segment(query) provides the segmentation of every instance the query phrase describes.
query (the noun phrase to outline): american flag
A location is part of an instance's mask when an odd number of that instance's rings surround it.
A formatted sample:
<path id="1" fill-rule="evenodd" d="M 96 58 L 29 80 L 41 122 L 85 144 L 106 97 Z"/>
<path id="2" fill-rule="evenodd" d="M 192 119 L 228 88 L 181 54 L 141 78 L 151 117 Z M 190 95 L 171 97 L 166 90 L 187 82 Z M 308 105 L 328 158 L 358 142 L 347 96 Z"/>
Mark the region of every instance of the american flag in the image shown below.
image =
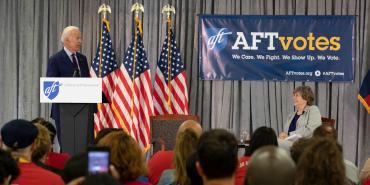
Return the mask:
<path id="1" fill-rule="evenodd" d="M 370 70 L 369 70 L 366 75 L 364 79 L 363 80 L 362 85 L 361 85 L 359 93 L 358 98 L 365 108 L 370 115 Z"/>
<path id="2" fill-rule="evenodd" d="M 150 117 L 153 113 L 153 108 L 151 83 L 150 68 L 149 63 L 148 63 L 140 30 L 140 26 L 137 26 L 135 33 L 129 46 L 124 56 L 119 72 L 117 75 L 117 83 L 113 99 L 114 107 L 121 107 L 117 109 L 118 115 L 118 119 L 123 123 L 123 127 L 133 138 L 137 140 L 141 148 L 148 149 L 150 142 Z M 141 24 L 136 20 L 138 25 Z"/>
<path id="3" fill-rule="evenodd" d="M 157 65 L 153 95 L 154 113 L 155 115 L 172 114 L 188 114 L 188 93 L 186 81 L 186 74 L 185 70 L 184 65 L 181 61 L 181 56 L 179 51 L 176 45 L 176 43 L 172 29 L 170 29 L 170 37 L 167 31 L 166 37 L 163 43 L 161 54 Z M 170 38 L 170 42 L 169 44 L 168 38 Z"/>
<path id="4" fill-rule="evenodd" d="M 118 68 L 116 60 L 115 53 L 112 47 L 112 43 L 111 38 L 109 32 L 109 22 L 104 18 L 102 22 L 101 39 L 98 45 L 95 56 L 92 63 L 90 71 L 91 76 L 96 78 L 100 76 L 103 80 L 102 87 L 103 93 L 109 102 L 112 102 L 112 98 L 114 93 L 115 87 L 116 72 Z M 112 107 L 112 103 L 102 103 L 98 105 L 98 112 L 94 114 L 94 130 L 97 132 L 104 128 L 110 128 L 119 127 L 119 126 L 115 120 L 116 118 Z M 98 67 L 101 62 L 101 68 Z"/>

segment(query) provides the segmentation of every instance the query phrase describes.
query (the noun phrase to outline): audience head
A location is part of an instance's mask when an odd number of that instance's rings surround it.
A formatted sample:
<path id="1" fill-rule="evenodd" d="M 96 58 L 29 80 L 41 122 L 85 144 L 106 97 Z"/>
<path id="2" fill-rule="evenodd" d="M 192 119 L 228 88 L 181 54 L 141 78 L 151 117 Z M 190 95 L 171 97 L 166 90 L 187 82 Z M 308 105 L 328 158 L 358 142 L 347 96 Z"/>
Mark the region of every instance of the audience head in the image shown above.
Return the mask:
<path id="1" fill-rule="evenodd" d="M 323 184 L 327 184 L 344 185 L 346 181 L 345 170 L 343 161 L 343 157 L 339 146 L 335 140 L 327 138 L 313 138 L 310 144 L 304 151 L 302 155 L 299 159 L 297 167 L 298 169 L 296 177 L 296 184 L 302 185 Z"/>
<path id="2" fill-rule="evenodd" d="M 178 129 L 177 135 L 178 134 L 185 131 L 185 130 L 190 129 L 194 131 L 197 135 L 199 137 L 202 133 L 202 129 L 201 125 L 197 122 L 193 120 L 187 120 L 183 122 Z"/>
<path id="3" fill-rule="evenodd" d="M 34 142 L 34 149 L 32 153 L 32 161 L 38 161 L 45 162 L 45 158 L 49 151 L 50 153 L 51 149 L 51 142 L 49 132 L 47 128 L 40 124 L 36 123 L 35 125 L 37 128 L 39 133 Z"/>
<path id="4" fill-rule="evenodd" d="M 299 159 L 304 151 L 309 145 L 311 143 L 311 139 L 303 138 L 302 138 L 293 143 L 293 144 L 290 150 L 291 156 L 295 163 L 297 164 L 299 160 Z"/>
<path id="5" fill-rule="evenodd" d="M 110 147 L 111 153 L 111 164 L 113 164 L 120 175 L 120 182 L 123 183 L 130 181 L 136 180 L 140 176 L 146 174 L 146 167 L 143 153 L 138 144 L 132 137 L 124 132 L 112 132 L 103 138 L 99 141 L 98 146 L 105 146 Z"/>
<path id="6" fill-rule="evenodd" d="M 334 140 L 337 140 L 337 134 L 335 129 L 332 125 L 328 124 L 323 124 L 321 125 L 315 129 L 313 133 L 313 137 L 325 137 L 330 138 Z"/>
<path id="7" fill-rule="evenodd" d="M 31 160 L 31 156 L 32 152 L 31 147 L 38 134 L 38 130 L 36 126 L 31 123 L 30 121 L 20 119 L 16 119 L 6 123 L 2 128 L 1 131 L 1 136 L 3 144 L 3 148 L 12 152 L 12 156 L 18 160 L 19 157 L 22 157 L 28 160 Z"/>
<path id="8" fill-rule="evenodd" d="M 2 185 L 6 185 L 11 184 L 12 181 L 16 178 L 17 178 L 20 173 L 20 171 L 15 160 L 11 157 L 10 153 L 1 149 L 0 150 L 0 184 Z"/>
<path id="9" fill-rule="evenodd" d="M 63 31 L 61 37 L 61 41 L 65 47 L 73 53 L 74 53 L 80 50 L 81 44 L 81 33 L 78 27 L 74 26 L 67 26 Z"/>
<path id="10" fill-rule="evenodd" d="M 87 176 L 83 182 L 79 185 L 120 185 L 119 181 L 111 175 L 109 174 L 97 174 L 95 175 L 91 175 Z"/>
<path id="11" fill-rule="evenodd" d="M 124 132 L 123 131 L 122 129 L 114 128 L 104 128 L 98 132 L 94 140 L 94 143 L 95 145 L 98 144 L 99 141 L 107 135 L 112 132 L 120 131 Z"/>
<path id="12" fill-rule="evenodd" d="M 48 129 L 50 136 L 51 144 L 54 144 L 54 139 L 56 135 L 56 129 L 52 123 L 48 121 L 47 122 L 44 118 L 38 117 L 31 121 L 33 123 L 37 123 L 42 125 Z"/>
<path id="13" fill-rule="evenodd" d="M 310 87 L 308 86 L 300 86 L 294 89 L 293 94 L 299 94 L 303 99 L 303 100 L 307 101 L 307 105 L 311 106 L 312 104 L 313 106 L 314 100 L 314 94 Z"/>
<path id="14" fill-rule="evenodd" d="M 238 150 L 237 145 L 237 141 L 234 135 L 225 130 L 221 129 L 216 129 L 205 132 L 200 138 L 197 151 L 198 156 L 198 160 L 196 163 L 197 170 L 204 182 L 208 180 L 228 179 L 233 177 L 238 164 L 238 158 L 237 154 Z"/>
<path id="15" fill-rule="evenodd" d="M 175 145 L 174 150 L 174 155 L 175 173 L 175 177 L 177 184 L 182 185 L 189 184 L 189 180 L 186 173 L 186 161 L 189 156 L 196 152 L 198 141 L 198 137 L 197 133 L 193 130 L 189 128 L 184 131 L 179 133 L 177 136 Z"/>
<path id="16" fill-rule="evenodd" d="M 286 151 L 282 149 L 275 146 L 264 146 L 253 153 L 251 158 L 248 163 L 248 171 L 246 175 L 245 182 L 246 185 L 292 185 L 294 182 L 294 177 L 296 170 L 295 164 Z"/>
<path id="17" fill-rule="evenodd" d="M 250 144 L 245 154 L 246 156 L 250 156 L 254 153 L 253 152 L 260 148 L 264 146 L 271 145 L 278 146 L 277 136 L 274 130 L 271 128 L 263 126 L 264 127 L 260 127 L 254 131 L 252 135 Z"/>
<path id="18" fill-rule="evenodd" d="M 63 170 L 62 177 L 64 181 L 66 184 L 75 179 L 79 177 L 85 176 L 87 173 L 87 168 L 88 162 L 87 153 L 80 153 L 82 154 L 78 154 L 71 157 L 66 163 Z"/>
<path id="19" fill-rule="evenodd" d="M 198 161 L 197 154 L 198 153 L 194 153 L 188 157 L 186 161 L 186 173 L 189 179 L 190 183 L 190 185 L 202 185 L 203 183 L 201 176 L 197 173 L 196 164 L 197 159 Z"/>

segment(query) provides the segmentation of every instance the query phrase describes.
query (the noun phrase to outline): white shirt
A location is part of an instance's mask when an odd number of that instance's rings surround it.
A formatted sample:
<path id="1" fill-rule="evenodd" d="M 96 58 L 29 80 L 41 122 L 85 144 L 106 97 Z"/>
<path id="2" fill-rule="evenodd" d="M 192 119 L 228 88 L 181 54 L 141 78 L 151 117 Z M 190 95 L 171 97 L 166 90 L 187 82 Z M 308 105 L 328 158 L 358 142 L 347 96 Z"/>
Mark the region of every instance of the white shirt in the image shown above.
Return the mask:
<path id="1" fill-rule="evenodd" d="M 75 58 L 77 63 L 77 66 L 80 72 L 80 68 L 77 56 L 76 57 L 76 53 L 73 53 L 65 47 L 64 46 L 64 50 L 67 54 L 71 62 L 73 63 L 72 54 L 75 54 Z"/>

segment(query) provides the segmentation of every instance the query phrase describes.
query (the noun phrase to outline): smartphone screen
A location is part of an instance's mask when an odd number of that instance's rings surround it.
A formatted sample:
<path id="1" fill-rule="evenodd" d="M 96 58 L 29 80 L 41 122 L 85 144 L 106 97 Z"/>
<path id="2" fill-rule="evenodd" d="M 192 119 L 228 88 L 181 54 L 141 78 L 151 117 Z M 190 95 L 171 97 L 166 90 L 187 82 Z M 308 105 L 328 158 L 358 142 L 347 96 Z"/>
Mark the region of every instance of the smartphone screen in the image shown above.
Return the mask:
<path id="1" fill-rule="evenodd" d="M 110 154 L 109 149 L 101 147 L 96 147 L 92 148 L 89 148 L 88 151 L 88 170 L 89 174 L 95 174 L 104 173 L 108 173 L 109 169 Z"/>

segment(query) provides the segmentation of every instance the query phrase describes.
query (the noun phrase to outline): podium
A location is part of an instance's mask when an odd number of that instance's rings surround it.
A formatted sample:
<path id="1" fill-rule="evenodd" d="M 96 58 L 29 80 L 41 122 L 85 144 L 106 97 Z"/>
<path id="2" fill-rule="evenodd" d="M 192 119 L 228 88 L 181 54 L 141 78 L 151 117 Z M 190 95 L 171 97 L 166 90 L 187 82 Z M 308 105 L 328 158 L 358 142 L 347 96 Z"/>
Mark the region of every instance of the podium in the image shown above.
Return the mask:
<path id="1" fill-rule="evenodd" d="M 85 151 L 87 146 L 93 142 L 94 136 L 94 129 L 93 125 L 94 123 L 94 119 L 93 115 L 96 104 L 84 104 L 74 103 L 76 104 L 68 103 L 59 104 L 60 114 L 60 119 L 61 147 L 63 152 L 66 152 L 72 155 Z"/>
<path id="2" fill-rule="evenodd" d="M 96 107 L 96 103 L 101 103 L 102 97 L 102 82 L 101 78 L 40 78 L 40 103 L 57 103 L 57 110 L 56 114 L 59 114 L 59 120 L 55 120 L 57 125 L 60 141 L 61 148 L 63 152 L 66 152 L 72 155 L 83 152 L 86 148 L 94 140 L 94 114 Z"/>
<path id="3" fill-rule="evenodd" d="M 189 120 L 193 120 L 199 122 L 199 118 L 198 116 L 190 115 L 178 115 L 168 114 L 170 115 L 166 115 L 152 116 L 150 117 L 151 139 L 153 147 L 153 154 L 159 150 L 161 150 L 161 146 L 163 142 L 164 145 L 166 150 L 173 150 L 174 148 L 177 131 L 179 127 L 184 121 Z"/>

